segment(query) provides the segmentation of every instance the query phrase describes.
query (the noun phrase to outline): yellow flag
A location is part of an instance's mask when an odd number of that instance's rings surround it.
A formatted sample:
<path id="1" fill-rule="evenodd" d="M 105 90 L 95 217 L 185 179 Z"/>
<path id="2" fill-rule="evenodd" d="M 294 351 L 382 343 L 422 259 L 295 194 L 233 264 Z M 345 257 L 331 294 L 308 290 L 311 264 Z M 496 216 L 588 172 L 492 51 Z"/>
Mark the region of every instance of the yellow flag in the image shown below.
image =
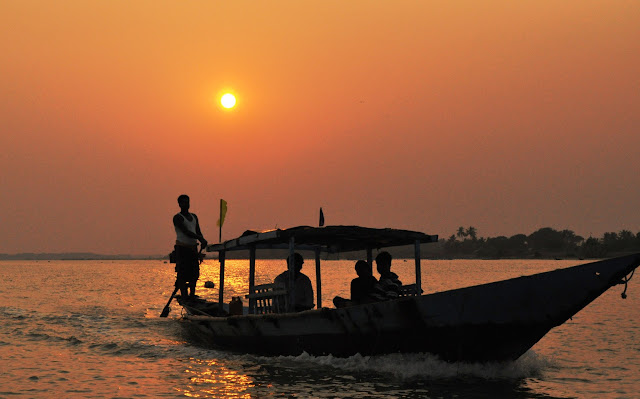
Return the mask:
<path id="1" fill-rule="evenodd" d="M 220 217 L 217 222 L 216 225 L 221 228 L 224 222 L 227 211 L 227 203 L 225 200 L 221 199 L 220 202 Z"/>

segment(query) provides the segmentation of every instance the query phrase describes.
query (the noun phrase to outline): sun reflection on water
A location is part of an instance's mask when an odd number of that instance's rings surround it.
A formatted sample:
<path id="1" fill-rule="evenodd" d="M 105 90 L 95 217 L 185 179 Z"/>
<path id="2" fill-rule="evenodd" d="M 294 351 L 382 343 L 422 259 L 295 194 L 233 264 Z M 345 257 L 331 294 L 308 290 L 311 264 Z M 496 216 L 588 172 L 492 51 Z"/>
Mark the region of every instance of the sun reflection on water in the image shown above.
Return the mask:
<path id="1" fill-rule="evenodd" d="M 183 388 L 176 388 L 177 391 L 188 397 L 204 398 L 208 397 L 242 399 L 251 398 L 252 394 L 248 391 L 256 386 L 254 379 L 239 371 L 229 368 L 225 363 L 218 360 L 210 360 L 206 361 L 195 358 L 191 358 L 189 367 L 184 372 L 189 375 L 189 384 Z"/>
<path id="2" fill-rule="evenodd" d="M 228 303 L 233 296 L 240 296 L 243 301 L 248 292 L 249 284 L 249 262 L 246 260 L 239 260 L 231 259 L 226 261 L 225 266 L 224 297 L 224 302 Z M 206 299 L 217 301 L 219 293 L 219 275 L 220 265 L 218 260 L 210 259 L 205 259 L 200 268 L 200 277 L 198 281 L 197 291 L 198 295 Z M 256 263 L 256 269 L 255 284 L 261 284 L 270 283 L 280 273 L 286 269 L 286 263 L 282 260 L 261 260 Z M 313 284 L 315 284 L 315 278 L 312 268 L 308 270 L 304 270 L 311 279 Z M 205 288 L 203 284 L 207 281 L 211 281 L 216 285 L 214 289 Z"/>

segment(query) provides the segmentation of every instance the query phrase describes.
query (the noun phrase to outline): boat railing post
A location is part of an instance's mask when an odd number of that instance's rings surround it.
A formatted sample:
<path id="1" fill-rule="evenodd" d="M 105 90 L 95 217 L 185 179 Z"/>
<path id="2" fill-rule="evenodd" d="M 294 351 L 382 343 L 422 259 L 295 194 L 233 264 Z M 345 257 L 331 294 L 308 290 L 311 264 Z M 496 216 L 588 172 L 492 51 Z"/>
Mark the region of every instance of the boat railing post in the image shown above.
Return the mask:
<path id="1" fill-rule="evenodd" d="M 422 292 L 421 285 L 421 266 L 420 261 L 421 255 L 420 250 L 421 244 L 419 240 L 416 240 L 414 249 L 415 255 L 415 262 L 416 284 L 416 295 L 420 296 Z"/>
<path id="2" fill-rule="evenodd" d="M 289 300 L 287 308 L 288 312 L 294 312 L 295 294 L 295 259 L 294 255 L 295 251 L 295 242 L 294 237 L 291 237 L 289 243 L 288 269 L 289 273 L 289 285 L 288 283 L 289 291 Z"/>
<path id="3" fill-rule="evenodd" d="M 321 283 L 321 274 L 320 253 L 320 249 L 316 248 L 315 251 L 316 278 L 316 287 L 317 305 L 317 309 L 320 309 L 322 306 Z"/>
<path id="4" fill-rule="evenodd" d="M 371 247 L 367 247 L 366 251 L 367 259 L 367 263 L 369 264 L 370 270 L 373 276 L 373 262 L 372 249 Z"/>
<path id="5" fill-rule="evenodd" d="M 225 251 L 223 250 L 219 252 L 220 271 L 219 286 L 219 309 L 223 310 L 224 296 L 224 285 L 225 263 Z"/>
<path id="6" fill-rule="evenodd" d="M 250 253 L 249 276 L 249 294 L 253 294 L 255 285 L 255 275 L 256 253 L 256 248 L 254 244 L 250 248 Z M 249 309 L 249 313 L 254 313 L 255 305 L 255 298 L 249 298 L 249 304 L 248 302 Z"/>

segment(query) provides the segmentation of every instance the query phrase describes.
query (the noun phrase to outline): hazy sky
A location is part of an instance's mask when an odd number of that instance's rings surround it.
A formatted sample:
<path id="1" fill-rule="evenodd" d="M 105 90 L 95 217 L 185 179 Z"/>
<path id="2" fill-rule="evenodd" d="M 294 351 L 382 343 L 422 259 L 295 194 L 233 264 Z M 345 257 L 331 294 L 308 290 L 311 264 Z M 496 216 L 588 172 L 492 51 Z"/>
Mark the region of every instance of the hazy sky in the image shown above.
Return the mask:
<path id="1" fill-rule="evenodd" d="M 541 227 L 568 228 L 585 237 L 623 229 L 640 231 L 640 10 L 640 1 L 253 1 L 6 1 L 0 2 L 0 222 L 0 253 L 30 252 L 169 253 L 176 237 L 171 222 L 179 194 L 188 193 L 207 239 L 216 243 L 219 198 L 230 204 L 222 238 L 232 238 L 246 230 L 318 224 L 318 208 L 323 207 L 327 223 L 414 229 L 447 237 L 459 226 L 476 226 L 481 237 L 530 233 Z M 227 112 L 218 103 L 225 91 L 234 92 L 239 104 Z"/>

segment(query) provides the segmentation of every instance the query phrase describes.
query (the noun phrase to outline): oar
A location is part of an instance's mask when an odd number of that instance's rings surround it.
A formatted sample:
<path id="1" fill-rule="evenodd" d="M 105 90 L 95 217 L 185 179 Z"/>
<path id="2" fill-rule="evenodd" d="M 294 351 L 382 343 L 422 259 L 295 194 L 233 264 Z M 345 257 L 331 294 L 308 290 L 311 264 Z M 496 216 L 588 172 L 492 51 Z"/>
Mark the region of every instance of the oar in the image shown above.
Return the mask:
<path id="1" fill-rule="evenodd" d="M 161 318 L 166 318 L 171 310 L 169 306 L 172 300 L 177 292 L 179 288 L 177 283 L 178 283 L 176 280 L 176 285 L 174 290 L 170 297 L 161 314 L 160 315 Z M 200 254 L 204 248 L 204 247 L 201 246 L 199 253 Z M 199 259 L 199 262 L 202 263 L 202 259 Z"/>
<path id="2" fill-rule="evenodd" d="M 159 317 L 165 318 L 167 317 L 170 311 L 171 310 L 169 306 L 176 293 L 178 290 L 177 282 L 176 281 L 176 286 L 168 301 Z"/>

